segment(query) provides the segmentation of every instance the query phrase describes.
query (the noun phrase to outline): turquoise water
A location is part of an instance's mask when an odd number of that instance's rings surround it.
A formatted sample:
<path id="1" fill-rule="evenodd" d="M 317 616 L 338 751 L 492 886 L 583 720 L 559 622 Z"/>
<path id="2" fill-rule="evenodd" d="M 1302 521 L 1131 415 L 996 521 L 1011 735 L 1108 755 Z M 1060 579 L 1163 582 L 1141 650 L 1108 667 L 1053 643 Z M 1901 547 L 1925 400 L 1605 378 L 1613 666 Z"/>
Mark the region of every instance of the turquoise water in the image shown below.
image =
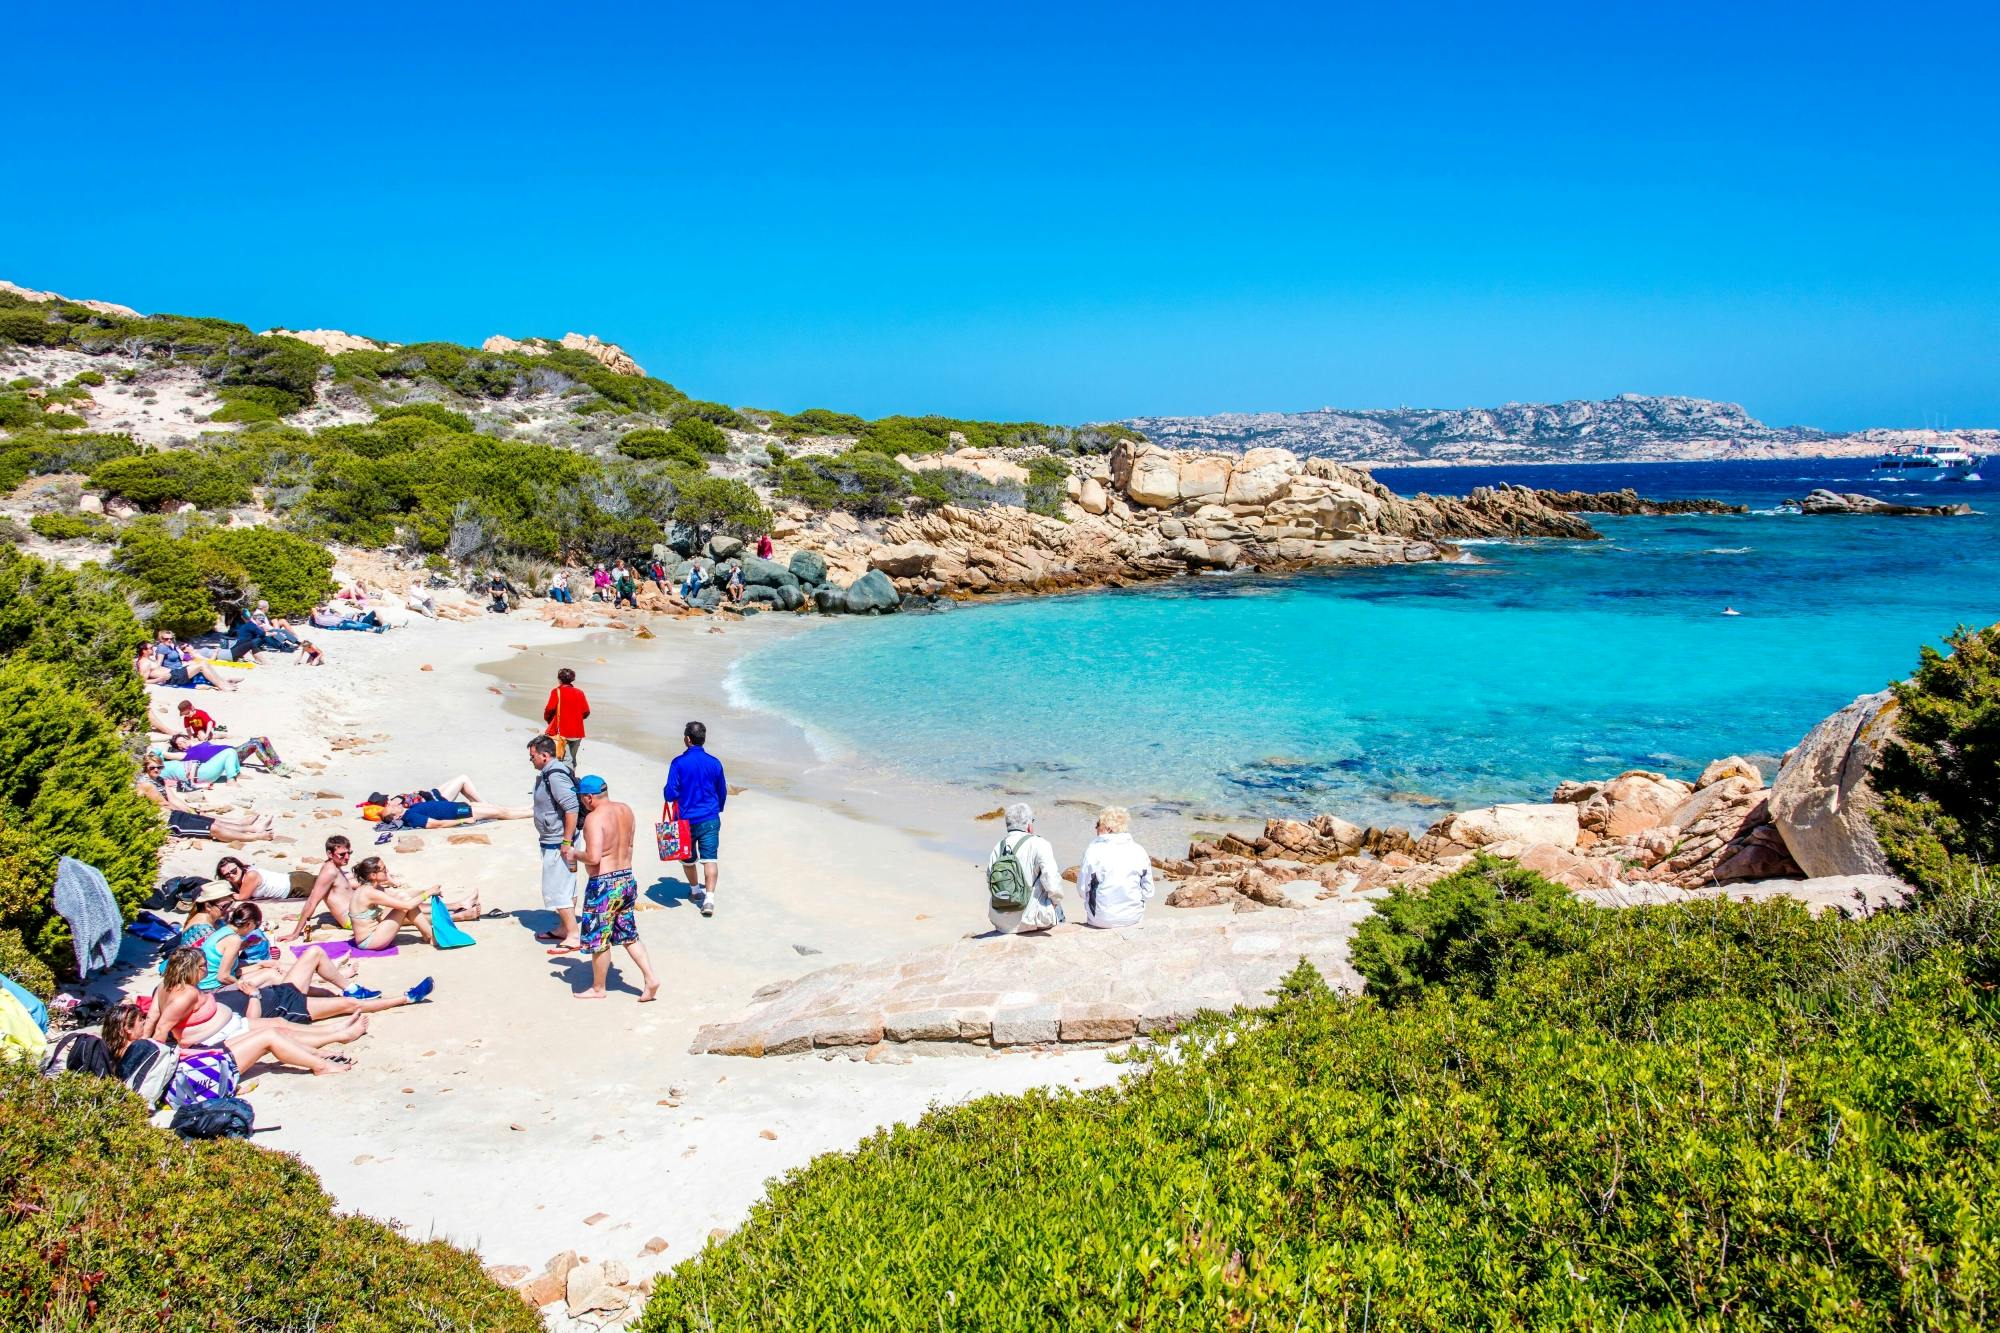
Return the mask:
<path id="1" fill-rule="evenodd" d="M 1158 813 L 1238 815 L 1334 811 L 1359 822 L 1425 825 L 1439 806 L 1544 799 L 1556 782 L 1644 766 L 1689 776 L 1709 759 L 1736 752 L 1771 761 L 1824 714 L 1904 673 L 1954 625 L 2000 621 L 2000 518 L 1807 518 L 1776 507 L 1818 484 L 1890 497 L 1970 499 L 1981 510 L 2000 510 L 2000 484 L 1883 483 L 1861 462 L 1378 471 L 1400 493 L 1457 491 L 1498 480 L 1598 490 L 1632 485 L 1648 496 L 1713 496 L 1760 510 L 1744 516 L 1595 520 L 1607 541 L 1471 544 L 1468 563 L 1271 578 L 1210 575 L 1150 588 L 981 605 L 944 614 L 837 623 L 747 658 L 733 682 L 746 699 L 802 721 L 822 745 L 935 782 L 1122 801 Z"/>

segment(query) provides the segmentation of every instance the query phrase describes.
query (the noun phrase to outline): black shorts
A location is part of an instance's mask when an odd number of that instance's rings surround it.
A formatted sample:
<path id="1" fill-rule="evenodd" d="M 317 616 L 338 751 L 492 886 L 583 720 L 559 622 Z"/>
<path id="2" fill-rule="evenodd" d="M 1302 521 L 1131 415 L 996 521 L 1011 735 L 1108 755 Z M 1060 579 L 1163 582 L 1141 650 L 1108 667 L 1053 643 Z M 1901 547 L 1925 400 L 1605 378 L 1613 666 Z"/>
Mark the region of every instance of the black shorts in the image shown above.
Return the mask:
<path id="1" fill-rule="evenodd" d="M 214 817 L 179 811 L 170 811 L 168 815 L 169 833 L 178 836 L 192 838 L 210 838 Z"/>
<path id="2" fill-rule="evenodd" d="M 259 994 L 261 1016 L 268 1018 L 281 1018 L 290 1022 L 304 1024 L 312 1021 L 304 996 L 297 987 L 287 983 L 276 983 L 260 987 Z"/>

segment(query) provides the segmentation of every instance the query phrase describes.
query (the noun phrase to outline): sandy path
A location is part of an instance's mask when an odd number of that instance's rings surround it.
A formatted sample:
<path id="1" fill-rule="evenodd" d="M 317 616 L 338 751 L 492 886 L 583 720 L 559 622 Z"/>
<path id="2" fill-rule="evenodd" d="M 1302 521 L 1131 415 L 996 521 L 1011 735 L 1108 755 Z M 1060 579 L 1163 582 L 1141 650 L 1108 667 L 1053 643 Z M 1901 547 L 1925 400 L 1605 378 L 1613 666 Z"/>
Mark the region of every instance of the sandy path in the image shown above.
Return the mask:
<path id="1" fill-rule="evenodd" d="M 378 1016 L 371 1036 L 350 1048 L 361 1068 L 336 1078 L 265 1072 L 253 1092 L 261 1123 L 283 1126 L 258 1142 L 300 1154 L 342 1204 L 477 1248 L 489 1262 L 535 1266 L 562 1249 L 629 1262 L 636 1278 L 692 1254 L 712 1228 L 737 1225 L 769 1179 L 824 1151 L 851 1147 L 878 1125 L 917 1118 L 931 1103 L 1051 1083 L 1100 1084 L 1116 1073 L 1100 1052 L 914 1058 L 898 1065 L 806 1056 L 758 1061 L 686 1055 L 695 1027 L 738 1013 L 758 985 L 830 964 L 881 957 L 985 928 L 964 852 L 817 803 L 758 791 L 755 762 L 732 768 L 733 797 L 724 827 L 721 910 L 704 921 L 665 878 L 647 840 L 663 774 L 664 755 L 684 716 L 648 720 L 611 675 L 593 690 L 594 729 L 635 735 L 632 749 L 593 735 L 586 765 L 633 805 L 642 828 L 636 863 L 647 900 L 638 925 L 664 983 L 660 1004 L 637 1006 L 622 951 L 608 1001 L 571 1000 L 588 968 L 581 959 L 550 959 L 531 935 L 554 919 L 540 909 L 534 834 L 526 821 L 483 825 L 489 845 L 450 845 L 442 833 L 424 833 L 422 851 L 389 859 L 407 883 L 480 890 L 485 903 L 515 915 L 473 926 L 477 947 L 445 954 L 407 943 L 397 957 L 364 963 L 364 981 L 387 991 L 435 975 L 434 1003 Z M 465 771 L 489 800 L 526 803 L 533 776 L 523 749 L 556 664 L 575 664 L 588 689 L 602 653 L 656 660 L 666 678 L 684 680 L 688 709 L 719 708 L 716 671 L 754 625 L 707 637 L 703 622 L 660 622 L 658 639 L 626 650 L 520 615 L 465 624 L 421 622 L 385 635 L 320 634 L 332 664 L 319 670 L 278 664 L 250 673 L 242 692 L 198 699 L 238 736 L 269 733 L 285 756 L 329 765 L 288 779 L 248 776 L 237 792 L 300 841 L 250 858 L 278 872 L 316 856 L 328 832 L 348 833 L 362 856 L 375 849 L 352 804 L 369 790 L 424 785 Z M 215 848 L 173 850 L 168 873 L 212 872 Z M 517 674 L 544 654 L 548 671 L 531 685 L 503 684 L 484 667 Z M 326 742 L 340 735 L 390 739 L 333 752 Z M 669 1242 L 664 1255 L 642 1259 L 641 1247 L 655 1235 Z M 728 763 L 728 740 L 719 730 L 711 747 Z"/>

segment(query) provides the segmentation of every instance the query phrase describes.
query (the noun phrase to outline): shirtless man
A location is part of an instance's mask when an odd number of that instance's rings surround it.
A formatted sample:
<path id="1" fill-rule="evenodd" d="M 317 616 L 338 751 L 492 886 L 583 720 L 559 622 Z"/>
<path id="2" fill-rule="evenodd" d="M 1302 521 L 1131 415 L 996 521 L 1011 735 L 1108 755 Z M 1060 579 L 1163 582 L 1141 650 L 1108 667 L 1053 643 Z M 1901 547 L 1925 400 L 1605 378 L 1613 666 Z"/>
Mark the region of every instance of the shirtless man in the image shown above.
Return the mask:
<path id="1" fill-rule="evenodd" d="M 326 858 L 319 869 L 298 921 L 286 942 L 305 938 L 323 901 L 339 927 L 350 928 L 350 905 L 355 883 L 347 867 L 353 855 L 351 842 L 345 835 L 332 835 L 325 842 Z"/>
<path id="2" fill-rule="evenodd" d="M 609 799 L 605 779 L 591 774 L 578 780 L 577 793 L 584 815 L 585 846 L 580 857 L 588 873 L 579 928 L 580 948 L 591 954 L 593 986 L 575 995 L 577 999 L 605 999 L 612 944 L 622 945 L 639 968 L 645 984 L 638 1001 L 654 1001 L 660 985 L 637 934 L 635 915 L 637 885 L 631 869 L 634 819 L 630 806 Z"/>

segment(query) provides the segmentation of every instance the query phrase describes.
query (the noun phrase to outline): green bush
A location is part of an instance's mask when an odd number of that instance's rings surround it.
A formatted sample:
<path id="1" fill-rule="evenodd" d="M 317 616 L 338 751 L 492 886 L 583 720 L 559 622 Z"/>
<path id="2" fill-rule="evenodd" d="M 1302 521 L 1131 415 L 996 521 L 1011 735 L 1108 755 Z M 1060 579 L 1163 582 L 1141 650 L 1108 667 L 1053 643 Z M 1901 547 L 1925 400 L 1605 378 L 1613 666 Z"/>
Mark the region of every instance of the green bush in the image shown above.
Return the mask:
<path id="1" fill-rule="evenodd" d="M 224 402 L 224 407 L 211 414 L 210 421 L 244 423 L 274 421 L 303 409 L 309 402 L 290 390 L 262 384 L 222 387 L 217 394 Z"/>
<path id="2" fill-rule="evenodd" d="M 73 571 L 11 551 L 0 551 L 0 660 L 30 663 L 86 696 L 95 708 L 120 727 L 136 723 L 145 717 L 146 693 L 130 666 L 146 636 L 111 576 L 93 566 Z"/>
<path id="3" fill-rule="evenodd" d="M 104 385 L 107 377 L 101 372 L 94 370 L 86 370 L 74 376 L 71 383 L 94 387 Z"/>
<path id="4" fill-rule="evenodd" d="M 333 554 L 322 546 L 299 536 L 267 527 L 217 529 L 202 536 L 199 543 L 233 561 L 244 570 L 251 591 L 269 601 L 272 613 L 285 618 L 302 618 L 334 593 Z"/>
<path id="5" fill-rule="evenodd" d="M 161 450 L 112 459 L 93 468 L 88 476 L 93 487 L 147 509 L 190 503 L 207 512 L 247 503 L 253 494 L 248 480 L 226 455 L 205 450 Z"/>
<path id="6" fill-rule="evenodd" d="M 242 1141 L 189 1142 L 149 1125 L 139 1099 L 114 1080 L 80 1074 L 44 1080 L 12 1065 L 0 1070 L 0 1206 L 10 1221 L 0 1232 L 0 1326 L 20 1330 L 97 1329 L 261 1333 L 310 1329 L 322 1333 L 380 1333 L 418 1329 L 539 1333 L 541 1322 L 517 1295 L 485 1276 L 476 1256 L 437 1240 L 417 1241 L 365 1216 L 338 1213 L 314 1174 L 296 1158 Z"/>
<path id="7" fill-rule="evenodd" d="M 673 520 L 703 531 L 722 531 L 748 536 L 768 530 L 771 516 L 748 485 L 736 480 L 713 477 L 693 478 L 681 487 L 671 515 Z"/>
<path id="8" fill-rule="evenodd" d="M 1884 751 L 1872 780 L 1883 804 L 1876 818 L 1877 833 L 1893 866 L 1917 883 L 1936 884 L 1963 878 L 1974 864 L 1991 867 L 2000 861 L 2000 624 L 1981 631 L 1961 627 L 1948 637 L 1949 656 L 1924 645 L 1915 674 L 1891 687 L 1901 709 L 1896 724 L 1898 740 Z"/>
<path id="9" fill-rule="evenodd" d="M 389 406 L 377 412 L 377 422 L 406 418 L 418 418 L 443 427 L 452 433 L 469 434 L 474 432 L 475 426 L 470 417 L 433 402 L 421 402 Z"/>
<path id="10" fill-rule="evenodd" d="M 68 339 L 68 330 L 65 324 L 52 321 L 41 305 L 32 305 L 24 307 L 0 308 L 0 342 L 31 346 L 58 346 Z"/>
<path id="11" fill-rule="evenodd" d="M 2000 1183 L 2000 1151 L 1989 1091 L 2000 1072 L 1990 988 L 2000 897 L 1984 890 L 1855 923 L 1781 902 L 1556 913 L 1552 929 L 1511 909 L 1554 900 L 1550 890 L 1489 865 L 1466 873 L 1456 896 L 1480 900 L 1414 923 L 1434 981 L 1405 988 L 1394 1003 L 1334 996 L 1303 963 L 1265 1011 L 1202 1018 L 1179 1044 L 1139 1055 L 1136 1072 L 1114 1090 L 985 1098 L 888 1130 L 786 1175 L 739 1230 L 680 1266 L 657 1288 L 638 1329 L 925 1328 L 1005 1330 L 1050 1328 L 1967 1328 L 1986 1325 L 2000 1266 L 2000 1219 L 1983 1202 Z"/>
<path id="12" fill-rule="evenodd" d="M 196 524 L 179 536 L 158 520 L 134 521 L 120 536 L 114 564 L 155 608 L 150 623 L 186 636 L 207 632 L 219 619 L 226 622 L 260 596 L 268 600 L 275 615 L 302 617 L 335 591 L 332 554 L 321 545 L 295 534 L 266 527 L 214 528 Z"/>
<path id="13" fill-rule="evenodd" d="M 699 454 L 721 455 L 728 452 L 729 442 L 721 428 L 699 417 L 690 416 L 681 418 L 670 430 L 673 437 L 691 447 Z"/>
<path id="14" fill-rule="evenodd" d="M 1067 497 L 1067 483 L 1071 473 L 1069 466 L 1060 459 L 1049 455 L 1033 457 L 1027 464 L 1028 482 L 1025 490 L 1024 505 L 1032 512 L 1052 517 L 1059 517 Z"/>
<path id="15" fill-rule="evenodd" d="M 625 433 L 621 438 L 618 447 L 620 453 L 635 460 L 664 461 L 699 471 L 705 471 L 707 464 L 699 448 L 673 432 L 656 428 L 644 428 Z"/>
<path id="16" fill-rule="evenodd" d="M 29 525 L 32 531 L 46 540 L 62 542 L 86 540 L 100 541 L 108 539 L 112 532 L 111 523 L 100 515 L 82 513 L 66 514 L 41 514 L 31 517 Z"/>
<path id="17" fill-rule="evenodd" d="M 32 429 L 17 431 L 0 442 L 0 490 L 11 491 L 30 476 L 64 472 L 88 472 L 109 459 L 136 455 L 140 450 L 128 435 L 99 433 L 53 434 L 40 430 L 40 416 L 38 412 Z"/>
<path id="18" fill-rule="evenodd" d="M 838 455 L 818 455 L 789 458 L 774 467 L 777 495 L 799 501 L 818 511 L 841 509 L 863 517 L 891 516 L 902 513 L 908 500 L 916 498 L 942 503 L 949 497 L 938 480 L 910 472 L 883 454 L 855 448 Z"/>
<path id="19" fill-rule="evenodd" d="M 862 417 L 815 408 L 792 414 L 773 414 L 771 430 L 790 436 L 860 436 L 867 428 L 868 423 Z"/>

